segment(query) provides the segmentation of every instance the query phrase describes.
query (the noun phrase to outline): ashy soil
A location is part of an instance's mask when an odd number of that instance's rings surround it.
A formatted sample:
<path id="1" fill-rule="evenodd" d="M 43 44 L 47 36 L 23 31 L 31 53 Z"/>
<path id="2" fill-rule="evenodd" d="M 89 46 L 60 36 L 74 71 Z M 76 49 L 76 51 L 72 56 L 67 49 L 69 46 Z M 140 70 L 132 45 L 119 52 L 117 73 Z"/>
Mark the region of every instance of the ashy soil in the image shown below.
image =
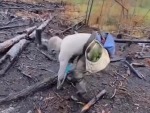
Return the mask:
<path id="1" fill-rule="evenodd" d="M 89 100 L 93 98 L 99 92 L 104 89 L 106 89 L 107 93 L 104 97 L 95 104 L 87 113 L 150 113 L 150 76 L 149 72 L 150 68 L 150 59 L 143 59 L 139 60 L 134 58 L 136 52 L 140 52 L 142 48 L 137 44 L 133 44 L 129 47 L 126 47 L 125 50 L 122 49 L 125 44 L 120 44 L 116 43 L 116 57 L 127 57 L 133 58 L 133 63 L 144 63 L 147 67 L 136 67 L 137 70 L 142 73 L 146 80 L 140 79 L 134 74 L 129 72 L 128 68 L 125 63 L 120 62 L 110 63 L 108 67 L 104 70 L 98 73 L 85 76 L 88 84 L 88 92 L 86 95 L 86 99 Z M 0 78 L 0 99 L 5 97 L 12 93 L 20 91 L 42 80 L 47 77 L 54 76 L 57 72 L 59 68 L 59 63 L 57 62 L 48 60 L 45 56 L 37 51 L 36 46 L 34 42 L 31 42 L 28 47 L 24 50 L 16 61 L 6 73 L 5 76 Z M 82 107 L 83 107 L 83 103 L 76 102 L 70 99 L 71 95 L 75 94 L 76 90 L 72 84 L 66 82 L 62 90 L 57 90 L 56 87 L 57 86 L 46 88 L 24 98 L 16 101 L 12 101 L 6 104 L 0 105 L 0 113 L 79 113 Z M 38 21 L 37 18 L 33 21 L 32 17 L 30 17 L 32 19 L 22 19 L 22 16 L 13 16 L 18 12 L 24 12 L 24 10 L 14 9 L 8 9 L 2 7 L 14 7 L 14 3 L 8 3 L 3 6 L 0 3 L 0 26 L 6 26 L 6 24 L 10 26 L 24 24 L 29 24 L 26 26 L 20 27 L 0 30 L 0 42 L 7 40 L 16 36 L 19 31 L 22 31 L 30 26 L 35 25 L 41 25 L 40 16 Z M 48 8 L 52 8 L 55 6 L 56 10 L 46 13 L 58 13 L 57 17 L 49 24 L 42 34 L 42 38 L 49 38 L 57 32 L 55 31 L 64 30 L 71 25 L 68 24 L 60 27 L 60 19 L 59 15 L 62 12 L 57 10 L 58 7 L 64 7 L 60 4 L 55 4 L 45 3 L 48 5 L 44 5 Z M 91 33 L 92 29 L 85 26 L 78 30 L 78 32 L 86 32 Z M 146 48 L 144 52 L 146 55 L 150 55 L 150 49 Z M 73 33 L 71 31 L 59 36 L 63 38 L 65 35 Z M 38 16 L 43 14 L 38 14 L 33 12 L 32 16 L 35 14 Z M 26 4 L 26 7 L 23 4 L 24 7 L 28 9 L 29 4 Z M 22 6 L 18 2 L 17 6 Z M 41 6 L 36 6 L 36 8 L 41 8 Z M 11 19 L 17 19 L 15 21 Z M 9 20 L 11 22 L 8 24 Z M 25 14 L 23 14 L 26 18 Z"/>

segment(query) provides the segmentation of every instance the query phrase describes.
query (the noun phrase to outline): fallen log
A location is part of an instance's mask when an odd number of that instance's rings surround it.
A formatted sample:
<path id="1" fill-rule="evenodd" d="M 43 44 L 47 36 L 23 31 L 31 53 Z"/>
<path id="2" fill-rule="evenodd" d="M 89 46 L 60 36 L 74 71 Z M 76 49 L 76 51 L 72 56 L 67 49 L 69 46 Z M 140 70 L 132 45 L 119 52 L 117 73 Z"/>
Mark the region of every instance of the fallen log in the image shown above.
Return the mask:
<path id="1" fill-rule="evenodd" d="M 5 52 L 12 46 L 16 43 L 20 41 L 21 39 L 25 38 L 32 32 L 34 32 L 32 31 L 36 29 L 36 26 L 33 27 L 27 28 L 28 29 L 24 30 L 24 34 L 20 35 L 17 36 L 11 39 L 7 40 L 2 43 L 0 43 L 0 53 L 4 53 Z M 25 35 L 25 33 L 26 33 L 26 34 Z"/>
<path id="2" fill-rule="evenodd" d="M 118 43 L 150 43 L 150 40 L 141 40 L 133 39 L 135 40 L 127 39 L 115 39 L 115 42 Z"/>
<path id="3" fill-rule="evenodd" d="M 105 89 L 103 90 L 96 95 L 96 97 L 95 97 L 91 100 L 85 105 L 83 107 L 81 111 L 81 113 L 84 113 L 90 109 L 90 107 L 94 105 L 105 93 L 106 95 L 106 90 Z"/>
<path id="4" fill-rule="evenodd" d="M 0 64 L 1 64 L 8 59 L 10 61 L 7 63 L 7 67 L 6 65 L 3 70 L 0 71 L 0 76 L 4 76 L 4 75 L 6 72 L 11 66 L 17 58 L 24 48 L 28 45 L 30 41 L 25 39 L 23 39 L 21 40 L 12 47 L 0 60 Z M 49 19 L 42 23 L 38 28 L 39 29 L 44 30 L 45 28 L 52 19 L 53 18 Z M 34 32 L 32 32 L 29 36 L 30 39 L 33 39 L 35 37 L 36 33 L 35 29 Z"/>
<path id="5" fill-rule="evenodd" d="M 0 64 L 4 64 L 2 63 L 8 59 L 8 62 L 5 64 L 7 64 L 0 72 L 0 76 L 3 76 L 6 72 L 11 66 L 15 61 L 24 48 L 26 47 L 29 42 L 28 40 L 24 39 L 21 40 L 12 47 L 0 60 Z"/>
<path id="6" fill-rule="evenodd" d="M 30 34 L 34 31 L 31 29 L 35 29 L 34 30 L 38 27 L 37 26 L 33 26 L 33 27 L 28 28 L 20 32 L 17 32 L 17 34 L 21 34 L 25 33 L 29 35 Z"/>
<path id="7" fill-rule="evenodd" d="M 27 87 L 27 88 L 15 93 L 9 94 L 7 97 L 0 99 L 0 104 L 3 104 L 8 102 L 13 101 L 20 99 L 24 97 L 28 97 L 27 96 L 36 92 L 43 89 L 48 87 L 51 86 L 51 87 L 55 84 L 57 83 L 57 76 L 55 76 L 53 77 L 45 78 L 44 80 L 37 83 L 31 86 Z"/>

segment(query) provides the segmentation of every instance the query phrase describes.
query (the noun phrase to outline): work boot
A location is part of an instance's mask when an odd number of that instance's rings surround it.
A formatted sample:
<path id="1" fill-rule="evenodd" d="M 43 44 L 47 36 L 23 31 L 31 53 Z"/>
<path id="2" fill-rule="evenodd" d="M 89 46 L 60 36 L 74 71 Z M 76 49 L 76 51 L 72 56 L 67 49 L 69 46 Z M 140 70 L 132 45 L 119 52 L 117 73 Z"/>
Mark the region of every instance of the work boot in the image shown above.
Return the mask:
<path id="1" fill-rule="evenodd" d="M 79 102 L 87 103 L 88 101 L 84 96 L 84 95 L 87 91 L 86 88 L 86 84 L 84 80 L 80 80 L 82 81 L 76 83 L 76 86 L 77 90 L 76 94 L 72 95 L 71 98 L 73 100 Z"/>
<path id="2" fill-rule="evenodd" d="M 87 91 L 86 87 L 86 83 L 85 80 L 82 80 L 76 84 L 77 91 L 77 95 L 78 94 L 84 95 Z"/>

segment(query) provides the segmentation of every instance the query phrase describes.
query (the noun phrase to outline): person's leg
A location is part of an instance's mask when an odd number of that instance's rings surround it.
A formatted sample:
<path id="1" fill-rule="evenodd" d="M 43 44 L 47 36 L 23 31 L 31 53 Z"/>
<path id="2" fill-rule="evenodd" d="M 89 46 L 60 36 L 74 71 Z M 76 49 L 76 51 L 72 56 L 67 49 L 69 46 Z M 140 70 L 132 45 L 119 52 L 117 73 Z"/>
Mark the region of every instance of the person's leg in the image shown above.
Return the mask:
<path id="1" fill-rule="evenodd" d="M 74 72 L 74 77 L 76 80 L 76 84 L 77 92 L 78 94 L 82 94 L 86 93 L 86 83 L 84 79 L 85 67 L 85 56 L 84 55 L 80 57 L 77 63 L 76 68 Z"/>

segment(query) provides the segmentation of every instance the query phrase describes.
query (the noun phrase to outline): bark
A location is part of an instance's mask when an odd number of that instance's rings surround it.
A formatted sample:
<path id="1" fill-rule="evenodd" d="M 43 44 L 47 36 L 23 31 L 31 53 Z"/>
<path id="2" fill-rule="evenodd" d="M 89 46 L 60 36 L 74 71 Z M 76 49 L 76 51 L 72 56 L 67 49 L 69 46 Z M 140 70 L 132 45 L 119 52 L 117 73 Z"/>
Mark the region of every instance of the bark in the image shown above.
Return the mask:
<path id="1" fill-rule="evenodd" d="M 3 64 L 1 65 L 5 64 L 3 63 L 4 61 L 8 61 L 8 64 L 7 62 L 5 67 L 4 65 L 4 67 L 0 72 L 0 76 L 4 76 L 7 70 L 9 69 L 19 56 L 22 51 L 26 46 L 27 48 L 27 46 L 30 42 L 30 41 L 26 39 L 22 39 L 12 47 L 0 60 L 0 65 Z M 53 18 L 49 19 L 42 23 L 38 28 L 39 29 L 41 29 L 43 31 L 48 24 L 52 19 Z M 33 30 L 35 31 L 31 33 L 28 37 L 31 39 L 33 39 L 36 35 L 36 30 Z"/>
<path id="2" fill-rule="evenodd" d="M 0 60 L 0 64 L 2 65 L 5 63 L 2 63 L 8 59 L 8 63 L 7 61 L 6 66 L 4 66 L 4 67 L 0 72 L 0 76 L 4 76 L 4 75 L 6 72 L 11 66 L 19 56 L 22 51 L 29 43 L 29 41 L 25 39 L 23 39 L 21 40 L 12 47 Z"/>
<path id="3" fill-rule="evenodd" d="M 27 37 L 29 33 L 30 34 L 32 32 L 34 32 L 32 31 L 36 29 L 36 26 L 28 28 L 25 30 L 26 34 L 25 33 L 17 36 L 11 39 L 7 40 L 2 43 L 0 43 L 0 53 L 4 53 L 5 52 L 12 46 L 16 43 L 20 41 L 22 39 Z"/>
<path id="4" fill-rule="evenodd" d="M 53 76 L 55 77 L 51 77 L 44 79 L 44 80 L 37 83 L 31 86 L 27 87 L 27 88 L 15 93 L 13 93 L 4 98 L 0 99 L 0 104 L 2 104 L 12 101 L 18 100 L 22 98 L 27 97 L 29 95 L 34 93 L 47 87 L 51 87 L 55 84 L 57 83 L 57 76 Z"/>

